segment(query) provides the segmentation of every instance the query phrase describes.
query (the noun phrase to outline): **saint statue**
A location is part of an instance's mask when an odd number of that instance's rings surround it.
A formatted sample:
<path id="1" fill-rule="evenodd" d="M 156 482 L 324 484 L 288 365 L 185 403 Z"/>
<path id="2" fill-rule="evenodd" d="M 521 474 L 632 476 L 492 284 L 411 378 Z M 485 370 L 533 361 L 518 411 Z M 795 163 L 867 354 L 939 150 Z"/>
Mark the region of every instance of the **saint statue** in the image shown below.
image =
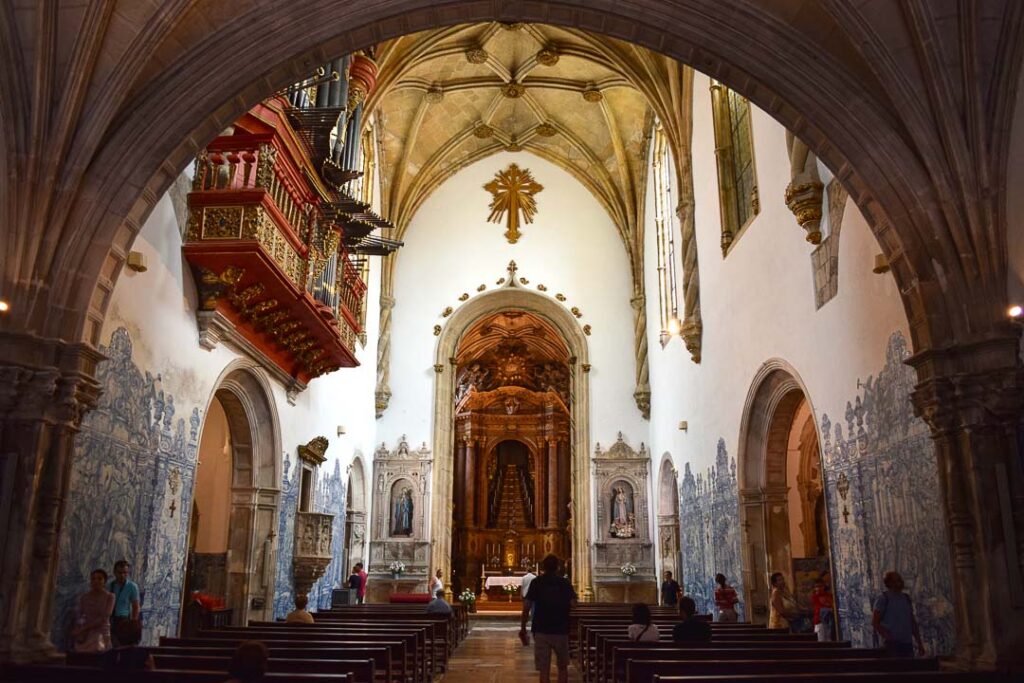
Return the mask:
<path id="1" fill-rule="evenodd" d="M 632 491 L 628 492 L 624 486 L 616 486 L 613 490 L 611 509 L 612 513 L 610 532 L 613 537 L 622 538 L 631 538 L 635 536 L 635 518 L 632 512 Z"/>
<path id="2" fill-rule="evenodd" d="M 413 503 L 412 496 L 412 489 L 409 487 L 404 487 L 394 504 L 393 512 L 392 533 L 393 536 L 412 536 Z"/>

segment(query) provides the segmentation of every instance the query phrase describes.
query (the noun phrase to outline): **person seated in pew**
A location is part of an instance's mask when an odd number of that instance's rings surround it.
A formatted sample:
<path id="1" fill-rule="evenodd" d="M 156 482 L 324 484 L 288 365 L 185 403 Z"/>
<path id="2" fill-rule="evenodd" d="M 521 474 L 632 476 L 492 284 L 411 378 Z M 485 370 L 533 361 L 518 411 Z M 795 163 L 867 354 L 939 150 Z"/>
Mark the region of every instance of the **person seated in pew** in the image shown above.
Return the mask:
<path id="1" fill-rule="evenodd" d="M 257 683 L 264 680 L 268 667 L 269 654 L 266 645 L 259 641 L 245 641 L 240 643 L 232 657 L 228 673 L 229 677 L 225 683 Z"/>
<path id="2" fill-rule="evenodd" d="M 315 623 L 313 616 L 307 611 L 308 597 L 304 594 L 300 594 L 295 597 L 295 603 L 296 609 L 289 613 L 285 619 L 285 623 L 296 623 L 311 624 Z"/>
<path id="3" fill-rule="evenodd" d="M 426 607 L 426 612 L 429 614 L 452 615 L 452 608 L 444 599 L 444 588 L 438 588 L 434 593 L 434 597 Z"/>
<path id="4" fill-rule="evenodd" d="M 680 614 L 684 619 L 673 628 L 673 641 L 678 643 L 707 642 L 711 640 L 712 633 L 711 626 L 707 621 L 695 619 L 696 605 L 693 599 L 688 596 L 682 596 L 679 602 Z"/>
<path id="5" fill-rule="evenodd" d="M 101 669 L 115 671 L 132 671 L 155 670 L 155 662 L 152 656 L 146 649 L 139 647 L 142 634 L 140 621 L 126 619 L 115 623 L 115 635 L 119 645 L 103 654 L 100 660 Z"/>
<path id="6" fill-rule="evenodd" d="M 658 641 L 660 637 L 659 629 L 651 620 L 651 613 L 649 607 L 644 603 L 635 603 L 632 612 L 632 622 L 627 629 L 627 635 L 630 640 L 638 642 L 647 641 Z"/>

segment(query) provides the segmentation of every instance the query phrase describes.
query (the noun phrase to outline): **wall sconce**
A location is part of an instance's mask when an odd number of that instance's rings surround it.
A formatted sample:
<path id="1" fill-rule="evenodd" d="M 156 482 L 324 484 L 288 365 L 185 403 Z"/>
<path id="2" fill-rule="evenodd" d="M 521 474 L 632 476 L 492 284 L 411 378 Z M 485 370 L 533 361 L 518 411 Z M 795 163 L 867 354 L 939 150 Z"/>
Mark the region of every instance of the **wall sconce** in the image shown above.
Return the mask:
<path id="1" fill-rule="evenodd" d="M 337 428 L 337 436 L 341 436 L 345 434 L 346 434 L 346 429 L 343 425 L 338 425 Z"/>
<path id="2" fill-rule="evenodd" d="M 681 331 L 681 324 L 679 320 L 675 315 L 668 322 L 668 330 L 669 334 L 674 336 L 679 334 Z"/>
<path id="3" fill-rule="evenodd" d="M 680 421 L 678 425 L 678 429 L 681 431 L 688 432 L 688 421 L 683 420 L 685 421 Z"/>
<path id="4" fill-rule="evenodd" d="M 1008 308 L 1007 313 L 1012 322 L 1019 323 L 1023 322 L 1022 317 L 1024 314 L 1024 307 L 1018 304 L 1014 304 Z M 0 309 L 1 310 L 7 310 L 5 309 Z"/>
<path id="5" fill-rule="evenodd" d="M 145 255 L 143 253 L 136 251 L 130 251 L 127 256 L 126 264 L 131 270 L 139 273 L 146 272 L 148 268 Z"/>
<path id="6" fill-rule="evenodd" d="M 9 303 L 5 300 L 0 300 L 0 313 L 7 313 L 10 309 Z"/>
<path id="7" fill-rule="evenodd" d="M 883 274 L 890 271 L 890 266 L 886 258 L 883 254 L 876 254 L 874 257 L 874 264 L 872 270 L 873 273 L 878 274 Z"/>

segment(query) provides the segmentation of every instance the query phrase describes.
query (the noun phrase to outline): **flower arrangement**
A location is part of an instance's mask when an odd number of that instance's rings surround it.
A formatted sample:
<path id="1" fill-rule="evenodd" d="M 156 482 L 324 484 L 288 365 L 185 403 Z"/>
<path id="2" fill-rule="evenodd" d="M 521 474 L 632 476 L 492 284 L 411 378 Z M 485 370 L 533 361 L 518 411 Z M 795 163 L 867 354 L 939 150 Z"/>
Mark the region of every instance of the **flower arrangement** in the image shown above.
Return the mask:
<path id="1" fill-rule="evenodd" d="M 635 565 L 627 562 L 620 569 L 621 573 L 627 577 L 631 577 L 637 573 L 637 569 Z"/>
<path id="2" fill-rule="evenodd" d="M 520 587 L 514 584 L 507 584 L 503 586 L 503 590 L 510 596 L 514 594 L 519 591 Z"/>
<path id="3" fill-rule="evenodd" d="M 460 593 L 459 598 L 460 602 L 468 604 L 474 603 L 476 600 L 476 595 L 471 589 L 467 588 Z"/>
<path id="4" fill-rule="evenodd" d="M 397 560 L 390 562 L 389 569 L 391 573 L 396 575 L 401 574 L 406 571 L 406 567 L 403 562 Z"/>

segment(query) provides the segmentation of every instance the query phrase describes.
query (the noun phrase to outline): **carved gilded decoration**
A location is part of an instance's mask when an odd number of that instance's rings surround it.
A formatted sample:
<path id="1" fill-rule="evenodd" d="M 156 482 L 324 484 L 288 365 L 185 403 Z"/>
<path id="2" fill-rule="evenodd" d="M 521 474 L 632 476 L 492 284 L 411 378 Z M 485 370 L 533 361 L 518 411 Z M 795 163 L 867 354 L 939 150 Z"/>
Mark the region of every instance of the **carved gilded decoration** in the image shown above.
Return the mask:
<path id="1" fill-rule="evenodd" d="M 493 180 L 484 185 L 484 189 L 491 193 L 493 198 L 489 207 L 491 211 L 488 221 L 496 224 L 506 219 L 507 228 L 505 236 L 510 244 L 516 243 L 521 235 L 519 228 L 520 222 L 531 223 L 538 208 L 534 195 L 543 190 L 543 186 L 536 182 L 528 169 L 521 169 L 518 165 L 513 163 L 507 169 L 498 172 Z"/>

